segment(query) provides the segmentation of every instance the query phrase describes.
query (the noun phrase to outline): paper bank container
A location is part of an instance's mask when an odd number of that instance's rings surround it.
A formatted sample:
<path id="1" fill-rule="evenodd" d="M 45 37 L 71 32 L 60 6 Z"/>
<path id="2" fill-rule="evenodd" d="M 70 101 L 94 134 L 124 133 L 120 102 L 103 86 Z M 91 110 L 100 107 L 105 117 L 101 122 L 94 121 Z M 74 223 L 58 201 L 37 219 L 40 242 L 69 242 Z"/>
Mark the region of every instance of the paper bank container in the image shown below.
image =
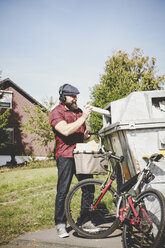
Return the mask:
<path id="1" fill-rule="evenodd" d="M 145 166 L 145 161 L 141 158 L 145 154 L 151 154 L 159 152 L 160 153 L 165 154 L 165 90 L 161 90 L 159 91 L 148 91 L 136 92 L 132 93 L 125 98 L 112 102 L 105 108 L 110 111 L 111 118 L 103 116 L 103 127 L 100 131 L 100 134 L 105 137 L 108 149 L 112 150 L 119 156 L 123 155 L 125 157 L 123 165 L 123 169 L 126 180 L 133 176 Z M 156 177 L 152 184 L 155 184 L 155 188 L 165 188 L 165 162 L 163 159 L 161 162 L 153 163 L 153 171 Z"/>

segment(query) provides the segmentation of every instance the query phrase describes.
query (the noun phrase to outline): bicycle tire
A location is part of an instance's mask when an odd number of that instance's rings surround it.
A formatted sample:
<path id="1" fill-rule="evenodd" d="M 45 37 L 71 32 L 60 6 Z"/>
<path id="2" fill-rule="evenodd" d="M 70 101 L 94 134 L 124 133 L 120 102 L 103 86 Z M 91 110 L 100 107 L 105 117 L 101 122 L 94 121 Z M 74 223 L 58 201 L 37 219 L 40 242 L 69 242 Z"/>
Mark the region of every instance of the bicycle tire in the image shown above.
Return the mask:
<path id="1" fill-rule="evenodd" d="M 113 187 L 111 187 L 107 191 L 95 210 L 91 212 L 93 202 L 96 200 L 101 193 L 103 182 L 97 179 L 85 179 L 76 184 L 69 192 L 67 195 L 65 203 L 65 211 L 68 222 L 73 229 L 79 234 L 87 238 L 96 239 L 102 238 L 107 236 L 114 232 L 117 228 L 119 226 L 120 222 L 119 218 L 116 218 L 116 211 L 117 193 Z M 84 224 L 86 222 L 87 224 L 89 220 L 91 224 L 95 224 L 93 229 L 91 229 Z M 86 201 L 85 199 L 86 196 Z"/>
<path id="2" fill-rule="evenodd" d="M 165 201 L 164 197 L 160 191 L 154 189 L 150 189 L 145 191 L 144 191 L 137 196 L 135 203 L 135 209 L 140 212 L 138 212 L 141 219 L 140 225 L 139 225 L 138 229 L 134 227 L 136 226 L 130 225 L 126 225 L 128 224 L 123 225 L 122 239 L 123 247 L 126 248 L 146 248 L 148 247 L 153 248 L 162 247 L 160 244 L 161 241 L 163 236 L 165 225 Z M 145 218 L 139 206 L 142 206 L 143 203 L 144 208 L 152 222 L 152 226 L 150 222 L 150 221 Z M 128 212 L 127 216 L 128 220 L 134 216 L 131 207 Z"/>

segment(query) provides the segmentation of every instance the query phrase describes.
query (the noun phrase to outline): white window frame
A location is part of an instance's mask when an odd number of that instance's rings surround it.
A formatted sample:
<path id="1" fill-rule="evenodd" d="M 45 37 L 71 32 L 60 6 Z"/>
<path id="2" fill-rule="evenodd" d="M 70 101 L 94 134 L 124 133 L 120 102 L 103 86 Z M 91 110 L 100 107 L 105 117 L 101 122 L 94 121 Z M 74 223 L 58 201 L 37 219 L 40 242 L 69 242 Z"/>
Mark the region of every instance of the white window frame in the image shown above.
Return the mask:
<path id="1" fill-rule="evenodd" d="M 2 98 L 0 100 L 0 108 L 10 108 L 11 110 L 12 106 L 12 96 L 13 92 L 11 91 L 0 90 L 0 95 L 4 94 Z"/>

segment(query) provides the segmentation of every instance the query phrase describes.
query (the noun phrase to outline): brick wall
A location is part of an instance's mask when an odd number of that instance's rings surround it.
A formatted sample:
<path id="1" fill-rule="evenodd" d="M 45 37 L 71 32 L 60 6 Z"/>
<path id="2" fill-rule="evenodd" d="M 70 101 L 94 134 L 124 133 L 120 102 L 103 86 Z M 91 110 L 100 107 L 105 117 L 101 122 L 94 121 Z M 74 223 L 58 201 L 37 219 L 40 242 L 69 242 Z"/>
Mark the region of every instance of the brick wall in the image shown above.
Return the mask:
<path id="1" fill-rule="evenodd" d="M 13 93 L 12 105 L 11 114 L 9 121 L 9 126 L 10 128 L 14 128 L 14 138 L 16 142 L 15 151 L 13 150 L 13 146 L 11 145 L 0 151 L 0 155 L 8 155 L 12 153 L 12 152 L 16 154 L 14 155 L 19 155 L 26 154 L 27 150 L 28 152 L 35 156 L 46 156 L 50 154 L 50 151 L 54 150 L 53 149 L 53 142 L 48 146 L 50 147 L 42 147 L 36 142 L 32 141 L 32 139 L 35 135 L 27 134 L 23 134 L 20 129 L 20 125 L 28 120 L 28 115 L 25 111 L 25 108 L 29 107 L 32 111 L 34 108 L 35 104 L 23 94 L 13 87 L 11 86 L 10 86 L 4 90 L 8 91 L 12 91 Z"/>

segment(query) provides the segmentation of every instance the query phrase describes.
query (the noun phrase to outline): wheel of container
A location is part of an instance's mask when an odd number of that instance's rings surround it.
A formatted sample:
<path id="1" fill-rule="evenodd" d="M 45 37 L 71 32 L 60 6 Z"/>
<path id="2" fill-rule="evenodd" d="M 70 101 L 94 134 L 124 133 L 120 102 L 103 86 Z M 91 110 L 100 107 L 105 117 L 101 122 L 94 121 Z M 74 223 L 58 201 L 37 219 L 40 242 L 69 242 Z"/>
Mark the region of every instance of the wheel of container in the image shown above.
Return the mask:
<path id="1" fill-rule="evenodd" d="M 136 198 L 135 208 L 136 210 L 139 214 L 140 220 L 139 225 L 124 225 L 123 228 L 122 238 L 123 246 L 125 248 L 144 248 L 151 247 L 149 248 L 165 247 L 160 245 L 162 241 L 165 225 L 165 200 L 163 195 L 158 191 L 154 189 L 150 189 L 145 191 L 138 195 L 137 200 Z M 130 209 L 127 216 L 128 219 L 135 219 L 133 214 L 132 209 Z M 149 217 L 149 219 L 148 219 L 144 216 L 144 212 L 141 210 L 141 206 L 145 210 Z"/>
<path id="2" fill-rule="evenodd" d="M 120 222 L 119 218 L 116 218 L 116 204 L 118 196 L 114 188 L 112 187 L 107 191 L 95 209 L 96 210 L 92 210 L 92 208 L 95 204 L 95 203 L 102 192 L 103 186 L 103 182 L 99 180 L 95 179 L 86 179 L 81 181 L 74 186 L 69 192 L 66 198 L 65 205 L 65 210 L 67 219 L 72 228 L 79 234 L 85 237 L 90 238 L 102 238 L 107 236 L 114 232 L 117 227 L 118 227 Z"/>

